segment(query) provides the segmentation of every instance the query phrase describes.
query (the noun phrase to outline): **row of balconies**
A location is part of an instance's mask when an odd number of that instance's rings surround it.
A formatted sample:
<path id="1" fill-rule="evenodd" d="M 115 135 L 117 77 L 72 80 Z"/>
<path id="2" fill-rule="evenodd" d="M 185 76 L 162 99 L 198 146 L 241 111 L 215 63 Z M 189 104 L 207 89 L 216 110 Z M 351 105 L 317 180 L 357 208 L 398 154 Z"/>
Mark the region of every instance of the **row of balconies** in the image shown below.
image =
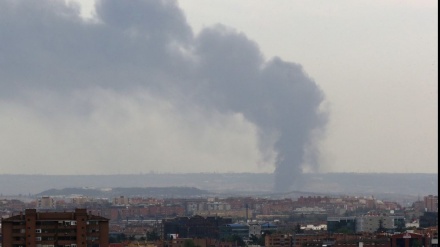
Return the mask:
<path id="1" fill-rule="evenodd" d="M 70 229 L 75 229 L 78 227 L 75 225 L 68 225 L 70 226 L 62 225 L 39 225 L 41 226 L 36 226 L 38 227 L 37 229 Z M 13 225 L 12 228 L 14 230 L 24 229 L 24 226 L 22 225 Z"/>
<path id="2" fill-rule="evenodd" d="M 51 236 L 56 235 L 60 236 L 65 235 L 76 235 L 78 231 L 77 232 L 76 227 L 73 228 L 45 227 L 40 229 L 35 229 L 35 234 L 40 237 Z M 12 232 L 12 236 L 15 237 L 20 237 L 25 236 L 26 232 L 26 229 L 22 227 L 18 228 L 19 227 L 13 227 Z M 92 227 L 87 227 L 85 231 L 89 234 L 99 233 L 100 230 L 98 226 L 94 226 Z"/>

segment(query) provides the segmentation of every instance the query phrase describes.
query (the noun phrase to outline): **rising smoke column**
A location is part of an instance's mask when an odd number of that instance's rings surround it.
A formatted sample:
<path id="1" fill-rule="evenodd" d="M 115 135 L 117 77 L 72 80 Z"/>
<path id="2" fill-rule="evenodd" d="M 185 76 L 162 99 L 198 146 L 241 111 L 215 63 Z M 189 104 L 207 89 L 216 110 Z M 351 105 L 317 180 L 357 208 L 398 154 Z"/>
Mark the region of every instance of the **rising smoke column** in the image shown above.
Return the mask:
<path id="1" fill-rule="evenodd" d="M 316 160 L 318 154 L 313 133 L 323 131 L 325 126 L 327 117 L 326 113 L 318 110 L 324 99 L 323 93 L 313 80 L 305 74 L 302 68 L 299 64 L 285 62 L 276 57 L 269 61 L 264 61 L 257 45 L 244 36 L 221 26 L 217 26 L 203 31 L 198 38 L 198 54 L 201 59 L 200 72 L 209 83 L 204 94 L 209 95 L 210 104 L 220 109 L 241 112 L 260 127 L 260 140 L 263 146 L 266 141 L 271 141 L 271 136 L 277 136 L 274 145 L 278 155 L 276 163 L 274 190 L 279 191 L 290 190 L 292 185 L 299 186 L 302 172 L 302 165 L 306 162 L 313 168 L 317 168 Z"/>
<path id="2" fill-rule="evenodd" d="M 224 113 L 239 113 L 258 127 L 261 153 L 274 148 L 277 153 L 274 190 L 285 191 L 299 185 L 303 164 L 307 164 L 316 167 L 316 150 L 314 133 L 323 131 L 326 124 L 326 114 L 318 110 L 324 99 L 322 91 L 312 79 L 306 75 L 299 64 L 287 62 L 277 57 L 267 60 L 261 53 L 257 44 L 241 33 L 220 25 L 204 29 L 200 34 L 194 35 L 176 1 L 140 0 L 123 1 L 115 0 L 102 0 L 96 6 L 97 22 L 86 22 L 78 17 L 79 9 L 74 6 L 66 6 L 63 1 L 50 0 L 34 1 L 0 1 L 0 40 L 2 44 L 0 60 L 1 89 L 0 100 L 7 102 L 18 102 L 25 107 L 49 117 L 61 115 L 65 111 L 73 112 L 73 119 L 91 118 L 97 107 L 88 100 L 78 101 L 78 95 L 88 98 L 100 98 L 90 93 L 91 89 L 113 90 L 129 97 L 142 90 L 178 105 L 182 110 L 196 106 L 207 111 L 218 111 Z M 48 104 L 40 108 L 29 99 L 29 93 L 37 90 Z"/>

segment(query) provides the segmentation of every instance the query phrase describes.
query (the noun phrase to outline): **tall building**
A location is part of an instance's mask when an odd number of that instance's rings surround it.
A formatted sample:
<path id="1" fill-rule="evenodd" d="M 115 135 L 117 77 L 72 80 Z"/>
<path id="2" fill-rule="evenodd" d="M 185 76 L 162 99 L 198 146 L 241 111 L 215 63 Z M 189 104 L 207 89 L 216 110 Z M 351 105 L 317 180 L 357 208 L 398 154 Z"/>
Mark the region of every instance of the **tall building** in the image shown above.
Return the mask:
<path id="1" fill-rule="evenodd" d="M 8 218 L 2 219 L 2 246 L 7 247 L 18 247 L 22 246 L 41 247 L 97 247 L 108 246 L 109 220 L 104 217 L 88 214 L 86 209 L 77 209 L 73 212 L 39 212 L 35 209 L 26 209 L 24 216 L 22 213 Z"/>
<path id="2" fill-rule="evenodd" d="M 438 196 L 429 195 L 424 197 L 424 204 L 426 212 L 438 212 Z"/>

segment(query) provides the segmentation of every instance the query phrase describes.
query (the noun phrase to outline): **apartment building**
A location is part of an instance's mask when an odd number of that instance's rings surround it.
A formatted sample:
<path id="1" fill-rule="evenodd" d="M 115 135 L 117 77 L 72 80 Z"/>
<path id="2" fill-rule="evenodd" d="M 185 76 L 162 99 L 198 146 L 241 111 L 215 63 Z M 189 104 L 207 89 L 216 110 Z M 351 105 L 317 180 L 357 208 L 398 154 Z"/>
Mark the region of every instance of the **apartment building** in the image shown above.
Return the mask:
<path id="1" fill-rule="evenodd" d="M 426 212 L 438 212 L 438 196 L 429 195 L 424 197 L 424 204 Z"/>
<path id="2" fill-rule="evenodd" d="M 55 200 L 53 198 L 46 196 L 44 196 L 39 199 L 38 199 L 37 203 L 37 207 L 40 209 L 51 209 L 55 208 Z"/>
<path id="3" fill-rule="evenodd" d="M 372 233 L 381 230 L 389 231 L 396 230 L 405 226 L 405 220 L 404 216 L 392 215 L 367 215 L 347 217 L 327 217 L 327 230 L 331 233 L 341 232 L 348 233 L 355 233 L 367 232 Z"/>
<path id="4" fill-rule="evenodd" d="M 293 239 L 292 235 L 288 234 L 274 234 L 270 235 L 266 235 L 265 238 L 265 246 L 270 247 L 292 247 L 293 245 Z"/>
<path id="5" fill-rule="evenodd" d="M 360 216 L 356 217 L 356 232 L 369 232 L 371 233 L 376 231 L 382 228 L 385 230 L 391 230 L 396 229 L 400 227 L 404 227 L 405 225 L 405 220 L 403 216 L 378 215 L 362 215 L 364 216 Z"/>
<path id="6" fill-rule="evenodd" d="M 26 209 L 24 214 L 20 214 L 8 218 L 2 219 L 2 246 L 7 247 L 22 247 L 26 246 L 37 247 L 99 247 L 108 246 L 109 220 L 104 217 L 88 214 L 86 209 L 77 209 L 73 212 L 39 212 L 35 209 Z"/>

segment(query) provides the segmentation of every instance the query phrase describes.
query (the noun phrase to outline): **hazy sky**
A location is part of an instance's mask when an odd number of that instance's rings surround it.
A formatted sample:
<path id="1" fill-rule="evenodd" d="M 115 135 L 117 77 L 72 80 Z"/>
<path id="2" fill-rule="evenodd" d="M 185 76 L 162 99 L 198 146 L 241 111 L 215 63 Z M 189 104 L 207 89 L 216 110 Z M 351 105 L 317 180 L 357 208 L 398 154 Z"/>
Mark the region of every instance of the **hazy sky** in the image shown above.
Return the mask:
<path id="1" fill-rule="evenodd" d="M 315 80 L 325 93 L 330 114 L 327 135 L 321 146 L 321 168 L 326 171 L 383 172 L 438 172 L 438 1 L 412 1 L 398 0 L 376 1 L 305 1 L 281 0 L 277 1 L 229 0 L 178 0 L 185 11 L 187 18 L 196 31 L 216 23 L 221 23 L 233 27 L 257 42 L 266 57 L 279 56 L 286 60 L 301 63 L 308 74 Z"/>
<path id="2" fill-rule="evenodd" d="M 1 173 L 95 174 L 155 172 L 273 172 L 283 173 L 282 162 L 297 162 L 289 172 L 311 171 L 350 172 L 438 172 L 438 1 L 347 1 L 191 0 L 167 1 L 105 1 L 98 8 L 94 19 L 89 17 L 90 1 L 84 1 L 86 21 L 78 17 L 75 6 L 66 7 L 59 1 L 45 1 L 34 3 L 7 0 L 0 3 L 0 87 L 0 163 Z"/>

